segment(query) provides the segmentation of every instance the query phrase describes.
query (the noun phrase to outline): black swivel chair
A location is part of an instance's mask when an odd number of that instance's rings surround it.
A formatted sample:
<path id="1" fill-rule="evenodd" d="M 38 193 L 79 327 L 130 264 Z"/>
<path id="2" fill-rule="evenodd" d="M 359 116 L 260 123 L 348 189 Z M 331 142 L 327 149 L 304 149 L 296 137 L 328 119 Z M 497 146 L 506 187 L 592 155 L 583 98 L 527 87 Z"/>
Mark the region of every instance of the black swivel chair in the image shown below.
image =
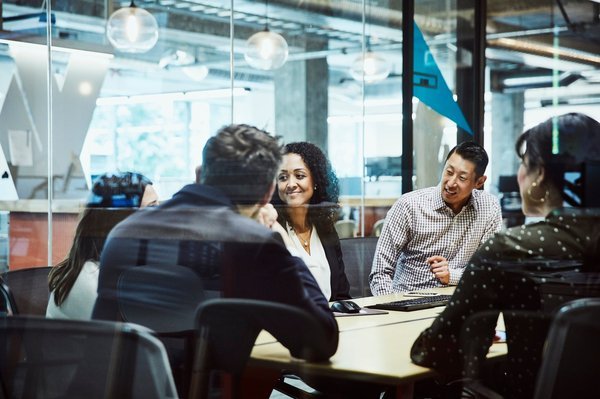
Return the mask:
<path id="1" fill-rule="evenodd" d="M 212 390 L 209 383 L 211 373 L 216 371 L 221 372 L 228 376 L 227 381 L 231 381 L 232 398 L 240 398 L 240 379 L 259 332 L 264 329 L 270 333 L 283 345 L 290 350 L 292 356 L 313 361 L 326 361 L 332 354 L 332 349 L 338 345 L 333 345 L 332 339 L 338 339 L 328 335 L 310 314 L 299 308 L 278 303 L 245 299 L 215 299 L 204 302 L 198 309 L 196 323 L 199 337 L 197 343 L 189 398 L 207 398 Z"/>
<path id="2" fill-rule="evenodd" d="M 542 365 L 537 380 L 534 399 L 548 399 L 572 397 L 577 398 L 591 397 L 597 395 L 600 376 L 600 369 L 597 364 L 600 354 L 600 298 L 587 298 L 571 301 L 560 309 L 552 323 L 545 345 L 542 357 Z"/>
<path id="3" fill-rule="evenodd" d="M 517 262 L 499 261 L 494 263 L 495 267 L 478 271 L 486 274 L 484 280 L 495 281 L 495 285 L 507 287 L 505 291 L 496 293 L 489 290 L 487 294 L 481 293 L 481 299 L 486 295 L 497 295 L 494 310 L 479 312 L 471 316 L 463 323 L 460 341 L 464 359 L 464 377 L 483 380 L 488 387 L 513 397 L 531 397 L 535 389 L 535 385 L 542 360 L 542 353 L 551 322 L 561 307 L 566 303 L 576 298 L 600 296 L 600 275 L 595 272 L 584 272 L 580 270 L 583 266 L 580 262 L 544 260 L 533 260 Z M 504 363 L 499 365 L 495 360 L 486 359 L 493 327 L 499 312 L 503 313 L 507 334 L 508 354 Z M 475 386 L 474 391 L 482 392 Z"/>
<path id="4" fill-rule="evenodd" d="M 146 328 L 126 323 L 53 319 L 30 316 L 0 317 L 0 397 L 41 399 L 52 398 L 138 398 L 142 399 L 176 398 L 176 392 L 164 346 Z"/>
<path id="5" fill-rule="evenodd" d="M 372 266 L 373 259 L 377 243 L 378 237 L 361 237 L 357 238 L 340 239 L 340 243 L 345 267 L 345 271 L 350 284 L 350 297 L 363 297 L 371 295 L 369 285 L 369 276 Z"/>
<path id="6" fill-rule="evenodd" d="M 13 315 L 17 313 L 17 308 L 14 297 L 10 289 L 6 284 L 0 276 L 0 314 L 9 315 Z"/>
<path id="7" fill-rule="evenodd" d="M 13 299 L 13 314 L 30 315 L 36 315 L 41 316 L 45 315 L 49 297 L 48 278 L 51 267 L 34 267 L 25 269 L 11 270 L 2 274 L 1 278 L 9 289 Z"/>

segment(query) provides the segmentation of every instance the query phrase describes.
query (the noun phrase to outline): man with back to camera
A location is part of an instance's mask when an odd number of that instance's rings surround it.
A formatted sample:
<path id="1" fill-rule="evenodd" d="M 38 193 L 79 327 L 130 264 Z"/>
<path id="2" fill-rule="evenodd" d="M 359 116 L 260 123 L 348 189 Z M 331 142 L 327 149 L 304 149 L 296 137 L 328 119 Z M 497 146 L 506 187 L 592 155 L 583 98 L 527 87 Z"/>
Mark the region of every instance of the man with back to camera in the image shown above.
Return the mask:
<path id="1" fill-rule="evenodd" d="M 484 173 L 488 163 L 488 157 L 483 147 L 473 142 L 463 142 L 452 149 L 448 154 L 439 186 L 421 189 L 402 195 L 388 212 L 384 226 L 378 241 L 370 275 L 370 287 L 373 294 L 378 295 L 457 284 L 468 261 L 477 248 L 502 227 L 501 206 L 495 197 L 481 190 L 486 179 Z"/>
<path id="2" fill-rule="evenodd" d="M 263 209 L 271 198 L 275 185 L 275 179 L 282 157 L 278 140 L 262 130 L 246 125 L 230 125 L 219 130 L 215 136 L 209 139 L 203 150 L 203 164 L 198 172 L 199 183 L 186 185 L 169 200 L 154 208 L 135 213 L 111 231 L 102 253 L 97 299 L 93 314 L 93 319 L 122 320 L 117 300 L 117 284 L 123 272 L 135 267 L 149 265 L 167 268 L 178 265 L 190 268 L 202 278 L 202 287 L 195 287 L 205 292 L 207 297 L 218 296 L 255 299 L 283 303 L 301 308 L 312 314 L 328 333 L 329 341 L 328 348 L 317 354 L 310 350 L 317 360 L 328 359 L 337 350 L 338 328 L 327 302 L 312 275 L 301 259 L 291 256 L 276 231 L 284 231 L 276 222 L 276 213 Z"/>

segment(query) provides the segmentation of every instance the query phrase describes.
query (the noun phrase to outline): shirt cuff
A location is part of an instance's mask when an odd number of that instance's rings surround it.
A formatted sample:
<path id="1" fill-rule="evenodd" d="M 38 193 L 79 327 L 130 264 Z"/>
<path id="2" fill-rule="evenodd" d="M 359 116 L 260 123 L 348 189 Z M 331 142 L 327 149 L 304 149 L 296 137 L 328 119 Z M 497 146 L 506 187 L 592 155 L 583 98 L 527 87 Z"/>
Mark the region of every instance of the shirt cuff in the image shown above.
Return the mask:
<path id="1" fill-rule="evenodd" d="M 457 285 L 460 280 L 462 276 L 463 270 L 449 269 L 449 284 L 447 285 Z"/>

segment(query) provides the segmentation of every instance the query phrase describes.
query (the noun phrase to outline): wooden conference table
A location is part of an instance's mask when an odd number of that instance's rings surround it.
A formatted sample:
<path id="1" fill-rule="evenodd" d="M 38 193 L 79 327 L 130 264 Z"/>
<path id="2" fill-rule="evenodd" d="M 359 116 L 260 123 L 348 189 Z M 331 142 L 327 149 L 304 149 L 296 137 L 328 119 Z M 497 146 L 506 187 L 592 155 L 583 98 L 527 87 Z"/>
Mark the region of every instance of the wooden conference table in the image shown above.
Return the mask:
<path id="1" fill-rule="evenodd" d="M 249 366 L 264 369 L 286 369 L 302 375 L 327 376 L 357 381 L 365 381 L 397 387 L 398 397 L 412 397 L 413 382 L 436 375 L 433 370 L 413 364 L 410 358 L 410 348 L 422 330 L 430 326 L 434 319 L 444 307 L 433 308 L 407 312 L 392 311 L 384 314 L 336 317 L 340 330 L 338 350 L 328 363 L 311 363 L 292 358 L 288 350 L 267 333 L 263 331 L 259 336 L 252 352 Z M 397 300 L 408 299 L 401 294 L 391 294 L 383 296 L 360 298 L 353 300 L 361 306 Z M 490 357 L 506 354 L 507 349 L 505 344 L 494 344 L 490 350 Z M 443 294 L 452 294 L 454 287 L 427 289 Z"/>

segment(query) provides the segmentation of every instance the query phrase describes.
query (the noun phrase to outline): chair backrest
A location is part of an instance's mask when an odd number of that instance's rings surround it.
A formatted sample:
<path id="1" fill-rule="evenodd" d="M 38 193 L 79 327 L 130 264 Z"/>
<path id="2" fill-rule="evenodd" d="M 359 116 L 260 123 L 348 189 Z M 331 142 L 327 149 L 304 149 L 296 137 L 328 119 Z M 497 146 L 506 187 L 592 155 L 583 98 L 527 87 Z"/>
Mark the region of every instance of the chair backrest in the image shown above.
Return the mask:
<path id="1" fill-rule="evenodd" d="M 0 276 L 0 313 L 8 315 L 12 315 L 16 314 L 16 304 L 14 298 L 10 289 L 6 284 Z"/>
<path id="2" fill-rule="evenodd" d="M 0 398 L 56 398 L 60 397 L 103 398 L 173 398 L 177 396 L 170 368 L 164 347 L 146 328 L 127 323 L 118 323 L 99 321 L 86 321 L 17 316 L 0 318 L 0 374 L 2 380 Z"/>
<path id="3" fill-rule="evenodd" d="M 31 315 L 37 315 L 41 316 L 45 315 L 49 297 L 48 278 L 51 267 L 36 267 L 32 268 L 13 270 L 3 273 L 1 277 L 9 288 L 14 301 L 15 309 L 13 309 L 14 314 Z"/>
<path id="4" fill-rule="evenodd" d="M 558 262 L 538 260 L 516 262 L 512 261 L 494 261 L 489 268 L 484 263 L 478 271 L 480 280 L 494 282 L 473 290 L 470 295 L 477 295 L 479 299 L 475 308 L 490 310 L 473 314 L 462 323 L 461 348 L 465 358 L 465 375 L 474 376 L 481 372 L 480 367 L 486 362 L 485 357 L 491 341 L 490 330 L 493 330 L 498 312 L 502 311 L 507 332 L 508 355 L 506 359 L 507 367 L 501 389 L 510 397 L 532 397 L 542 361 L 543 346 L 553 318 L 557 311 L 569 301 L 575 298 L 600 296 L 600 279 L 597 273 L 590 273 L 575 271 L 581 265 L 570 261 Z M 509 287 L 509 291 L 502 291 L 503 287 Z"/>
<path id="5" fill-rule="evenodd" d="M 340 220 L 335 222 L 335 228 L 339 238 L 350 238 L 354 237 L 357 226 L 356 222 L 353 220 Z"/>
<path id="6" fill-rule="evenodd" d="M 535 399 L 539 399 L 572 397 L 576 398 L 594 396 L 593 392 L 598 392 L 597 384 L 600 379 L 600 369 L 597 362 L 600 357 L 600 305 L 600 298 L 585 298 L 569 302 L 560 309 L 553 321 L 545 345 L 542 360 L 542 365 L 536 383 Z"/>
<path id="7" fill-rule="evenodd" d="M 356 238 L 341 239 L 340 242 L 345 268 L 345 272 L 350 284 L 350 295 L 353 297 L 362 297 L 370 295 L 369 280 L 369 276 L 371 269 L 378 238 L 376 237 L 360 237 Z"/>
<path id="8" fill-rule="evenodd" d="M 245 299 L 210 299 L 199 306 L 196 319 L 198 335 L 197 346 L 189 398 L 205 398 L 209 391 L 208 378 L 211 371 L 221 371 L 233 376 L 233 386 L 234 398 L 241 373 L 245 367 L 258 334 L 263 329 L 269 332 L 283 345 L 290 350 L 291 356 L 314 361 L 325 361 L 332 355 L 332 338 L 310 314 L 302 309 L 292 306 L 273 302 Z"/>
<path id="9" fill-rule="evenodd" d="M 379 237 L 383 228 L 385 221 L 385 219 L 379 219 L 374 223 L 372 231 L 372 236 Z"/>

